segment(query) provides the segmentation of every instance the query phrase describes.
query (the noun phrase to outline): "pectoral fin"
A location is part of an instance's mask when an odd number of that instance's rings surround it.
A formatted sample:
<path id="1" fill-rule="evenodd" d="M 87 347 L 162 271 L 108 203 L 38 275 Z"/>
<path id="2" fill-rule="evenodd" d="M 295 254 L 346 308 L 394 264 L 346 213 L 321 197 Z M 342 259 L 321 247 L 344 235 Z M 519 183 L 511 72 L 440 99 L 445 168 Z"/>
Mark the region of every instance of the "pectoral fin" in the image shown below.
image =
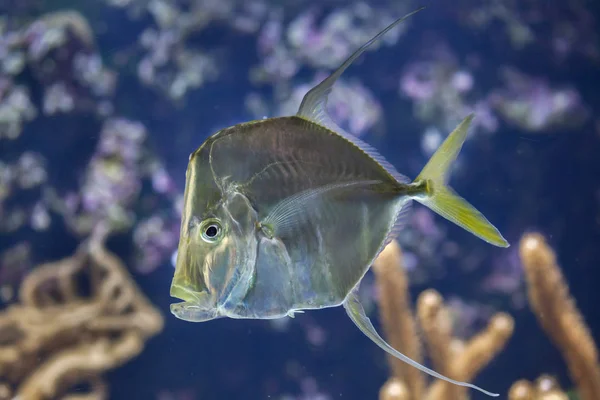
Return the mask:
<path id="1" fill-rule="evenodd" d="M 454 380 L 446 377 L 422 365 L 396 350 L 383 339 L 376 331 L 369 318 L 366 316 L 363 308 L 359 301 L 356 287 L 347 297 L 343 304 L 346 311 L 349 317 L 360 330 L 376 344 L 386 352 L 416 368 L 432 376 L 457 385 L 474 389 L 479 391 L 489 396 L 496 397 L 500 395 L 489 392 L 474 385 L 467 383 Z"/>
<path id="2" fill-rule="evenodd" d="M 283 200 L 274 207 L 260 224 L 260 225 L 268 236 L 286 237 L 299 229 L 306 227 L 308 222 L 320 219 L 333 223 L 344 215 L 338 215 L 339 207 L 336 207 L 336 196 L 340 196 L 362 189 L 373 189 L 380 181 L 370 181 L 362 181 L 338 183 L 332 184 L 298 193 Z"/>
<path id="3" fill-rule="evenodd" d="M 342 303 L 351 289 L 355 286 L 367 270 L 382 246 L 382 240 L 394 229 L 392 225 L 406 199 L 397 193 L 397 187 L 393 184 L 375 180 L 359 180 L 333 183 L 299 192 L 280 201 L 269 210 L 261 210 L 265 216 L 256 225 L 265 237 L 275 239 L 281 242 L 290 258 L 294 273 L 300 279 L 295 279 L 296 290 L 304 295 L 298 297 L 298 308 L 310 308 L 306 296 L 314 296 L 312 305 L 325 303 L 338 304 Z"/>

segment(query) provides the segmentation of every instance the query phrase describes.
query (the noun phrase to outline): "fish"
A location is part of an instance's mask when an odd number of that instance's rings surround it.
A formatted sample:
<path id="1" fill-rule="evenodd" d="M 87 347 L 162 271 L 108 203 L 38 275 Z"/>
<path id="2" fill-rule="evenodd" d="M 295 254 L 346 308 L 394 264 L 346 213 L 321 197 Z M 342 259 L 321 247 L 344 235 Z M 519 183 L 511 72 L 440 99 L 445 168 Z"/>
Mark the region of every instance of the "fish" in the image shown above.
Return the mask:
<path id="1" fill-rule="evenodd" d="M 380 336 L 365 313 L 357 295 L 360 282 L 384 247 L 397 236 L 404 225 L 414 200 L 487 242 L 498 247 L 509 247 L 508 243 L 497 229 L 478 211 L 448 185 L 450 167 L 461 149 L 474 116 L 470 114 L 452 131 L 413 181 L 401 174 L 370 145 L 339 127 L 326 112 L 327 99 L 336 80 L 366 49 L 398 24 L 426 7 L 422 7 L 396 20 L 359 48 L 334 71 L 305 95 L 296 114 L 241 123 L 217 131 L 190 155 L 186 175 L 180 236 L 170 294 L 183 302 L 171 304 L 171 312 L 177 318 L 192 322 L 202 322 L 225 317 L 236 319 L 274 319 L 294 316 L 305 311 L 342 306 L 353 323 L 381 349 L 428 374 L 451 383 L 480 391 L 490 396 L 499 396 L 475 385 L 450 379 L 418 363 L 396 350 Z"/>

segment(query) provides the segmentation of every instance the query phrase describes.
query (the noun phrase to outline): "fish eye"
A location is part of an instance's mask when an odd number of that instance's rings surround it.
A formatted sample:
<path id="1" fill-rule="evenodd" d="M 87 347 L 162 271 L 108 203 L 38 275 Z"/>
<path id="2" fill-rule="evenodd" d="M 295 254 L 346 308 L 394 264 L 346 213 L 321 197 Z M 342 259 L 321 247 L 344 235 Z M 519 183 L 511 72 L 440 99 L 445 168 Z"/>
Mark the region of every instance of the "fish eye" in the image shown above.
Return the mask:
<path id="1" fill-rule="evenodd" d="M 212 243 L 216 242 L 219 238 L 222 232 L 222 228 L 220 222 L 215 219 L 210 219 L 202 222 L 200 229 L 201 229 L 201 234 L 202 238 L 205 242 Z"/>

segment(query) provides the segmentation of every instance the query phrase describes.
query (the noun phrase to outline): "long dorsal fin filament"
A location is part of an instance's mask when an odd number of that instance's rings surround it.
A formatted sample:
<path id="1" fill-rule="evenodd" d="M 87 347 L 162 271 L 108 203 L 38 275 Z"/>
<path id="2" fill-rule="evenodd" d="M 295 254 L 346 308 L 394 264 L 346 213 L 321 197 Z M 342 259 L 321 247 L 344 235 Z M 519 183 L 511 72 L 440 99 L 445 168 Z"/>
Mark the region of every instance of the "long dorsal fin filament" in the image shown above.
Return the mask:
<path id="1" fill-rule="evenodd" d="M 363 45 L 342 63 L 339 67 L 320 83 L 309 91 L 304 97 L 297 113 L 297 116 L 319 124 L 340 135 L 359 148 L 378 163 L 391 175 L 399 182 L 408 183 L 409 179 L 402 175 L 371 146 L 355 136 L 348 133 L 336 124 L 329 116 L 326 111 L 328 96 L 331 91 L 334 84 L 344 71 L 368 48 L 394 27 L 427 7 L 422 7 L 396 20 Z"/>

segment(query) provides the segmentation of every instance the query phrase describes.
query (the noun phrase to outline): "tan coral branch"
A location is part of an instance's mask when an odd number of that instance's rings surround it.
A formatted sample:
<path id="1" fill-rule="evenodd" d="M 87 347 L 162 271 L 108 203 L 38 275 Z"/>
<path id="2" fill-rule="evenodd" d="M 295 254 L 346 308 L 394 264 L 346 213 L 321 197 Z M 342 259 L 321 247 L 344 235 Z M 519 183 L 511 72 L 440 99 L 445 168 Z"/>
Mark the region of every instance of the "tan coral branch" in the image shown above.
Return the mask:
<path id="1" fill-rule="evenodd" d="M 526 234 L 520 242 L 520 256 L 525 270 L 528 283 L 528 290 L 529 302 L 543 329 L 558 347 L 567 363 L 572 378 L 578 389 L 578 393 L 583 400 L 600 400 L 600 369 L 596 346 L 581 315 L 576 307 L 557 263 L 555 254 L 547 245 L 543 237 L 538 234 Z"/>
<path id="2" fill-rule="evenodd" d="M 421 293 L 417 302 L 417 315 L 425 340 L 428 349 L 428 353 L 433 365 L 434 369 L 441 374 L 453 378 L 451 346 L 452 338 L 452 329 L 450 317 L 447 310 L 445 309 L 442 296 L 435 290 L 430 289 Z M 442 398 L 458 399 L 460 395 L 459 387 L 448 382 L 444 381 L 439 381 L 439 387 L 432 393 L 430 389 L 426 398 L 431 399 L 437 399 L 442 397 L 432 397 L 438 396 L 437 392 L 443 393 L 444 397 Z"/>
<path id="3" fill-rule="evenodd" d="M 433 290 L 427 290 L 419 296 L 417 310 L 420 324 L 434 369 L 451 378 L 462 381 L 471 381 L 504 347 L 508 339 L 513 333 L 514 321 L 508 314 L 498 313 L 490 322 L 486 330 L 464 343 L 453 336 L 450 315 L 440 294 Z M 398 244 L 393 241 L 384 250 L 374 264 L 373 269 L 376 275 L 379 292 L 379 307 L 386 340 L 395 348 L 421 363 L 421 349 L 416 327 L 416 321 L 411 311 L 408 290 L 407 278 L 401 264 L 402 255 Z M 425 377 L 420 371 L 395 358 L 388 357 L 392 370 L 392 375 L 380 391 L 379 400 L 405 399 L 420 400 L 456 400 L 466 398 L 466 389 L 440 380 L 435 380 L 429 387 L 425 396 Z"/>
<path id="4" fill-rule="evenodd" d="M 535 391 L 533 385 L 529 381 L 525 380 L 519 380 L 512 385 L 509 391 L 509 400 L 535 400 Z"/>
<path id="5" fill-rule="evenodd" d="M 519 380 L 512 385 L 509 391 L 509 400 L 569 400 L 569 396 L 561 389 L 557 382 L 553 377 L 546 375 L 542 375 L 533 383 L 526 380 Z"/>
<path id="6" fill-rule="evenodd" d="M 396 242 L 392 241 L 386 247 L 376 260 L 373 266 L 379 292 L 379 308 L 385 336 L 387 340 L 394 348 L 416 361 L 421 362 L 421 349 L 415 322 L 411 308 L 407 280 L 402 262 L 402 254 L 400 248 Z M 392 356 L 387 357 L 392 370 L 392 376 L 403 382 L 410 396 L 405 399 L 420 400 L 425 386 L 425 379 L 418 370 Z M 400 388 L 397 384 L 390 383 L 387 387 L 394 389 Z M 401 399 L 404 397 L 387 397 L 383 393 L 379 399 L 397 398 Z"/>
<path id="7" fill-rule="evenodd" d="M 0 386 L 7 385 L 3 392 L 18 394 L 18 398 L 29 400 L 59 398 L 85 400 L 106 398 L 107 389 L 101 377 L 104 372 L 120 365 L 140 353 L 146 340 L 160 331 L 163 325 L 162 316 L 145 297 L 128 273 L 124 264 L 104 247 L 104 235 L 98 235 L 81 245 L 73 256 L 60 261 L 46 264 L 33 270 L 24 282 L 20 291 L 21 304 L 12 305 L 0 314 Z M 87 394 L 68 394 L 70 387 L 84 382 L 91 388 Z M 88 279 L 90 288 L 80 292 L 78 285 L 81 278 Z"/>
<path id="8" fill-rule="evenodd" d="M 19 398 L 34 400 L 49 399 L 69 388 L 70 384 L 74 383 L 116 367 L 141 352 L 143 345 L 143 340 L 138 333 L 130 332 L 123 337 L 113 342 L 105 338 L 100 338 L 91 344 L 85 343 L 64 351 L 45 363 L 32 374 L 27 379 L 21 386 L 18 394 Z"/>
<path id="9" fill-rule="evenodd" d="M 108 389 L 106 383 L 100 377 L 96 376 L 87 377 L 88 383 L 90 386 L 89 393 L 82 393 L 70 394 L 65 396 L 60 400 L 101 400 L 108 399 Z"/>
<path id="10" fill-rule="evenodd" d="M 468 340 L 460 352 L 447 359 L 448 365 L 446 369 L 448 377 L 461 381 L 468 382 L 472 381 L 481 370 L 505 347 L 506 343 L 511 336 L 514 330 L 514 321 L 512 317 L 504 313 L 497 313 L 489 323 L 486 329 Z M 426 398 L 430 400 L 462 399 L 467 397 L 467 388 L 453 385 L 441 380 L 437 380 L 431 385 Z"/>
<path id="11" fill-rule="evenodd" d="M 461 354 L 456 359 L 453 364 L 452 368 L 457 379 L 466 380 L 471 380 L 503 349 L 514 330 L 514 320 L 510 315 L 503 313 L 497 313 L 491 320 L 486 329 L 469 340 Z"/>
<path id="12" fill-rule="evenodd" d="M 382 387 L 380 390 L 379 397 L 380 400 L 410 400 L 415 398 L 411 394 L 404 381 L 395 377 L 391 377 Z"/>

